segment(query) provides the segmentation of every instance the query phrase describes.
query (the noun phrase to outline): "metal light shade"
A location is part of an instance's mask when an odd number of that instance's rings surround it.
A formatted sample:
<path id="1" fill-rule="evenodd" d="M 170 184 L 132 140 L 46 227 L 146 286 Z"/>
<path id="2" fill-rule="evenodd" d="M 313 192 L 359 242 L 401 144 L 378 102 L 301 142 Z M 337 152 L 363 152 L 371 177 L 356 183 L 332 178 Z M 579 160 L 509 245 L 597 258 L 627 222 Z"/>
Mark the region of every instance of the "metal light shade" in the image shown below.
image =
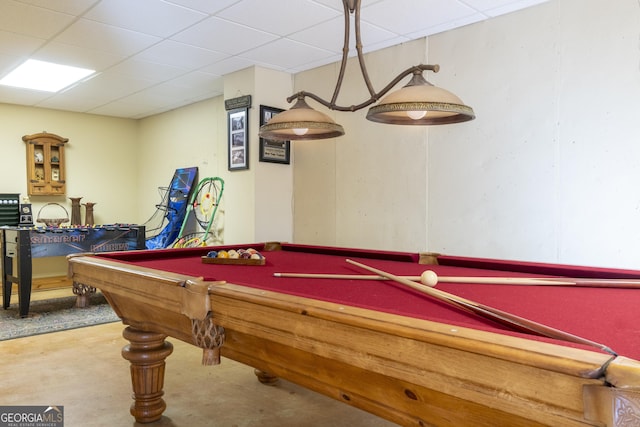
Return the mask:
<path id="1" fill-rule="evenodd" d="M 369 110 L 367 117 L 371 121 L 390 124 L 423 125 L 435 125 L 464 122 L 475 119 L 475 113 L 456 96 L 446 90 L 435 87 L 424 79 L 422 72 L 427 70 L 438 72 L 440 66 L 420 64 L 409 68 L 399 74 L 379 92 L 375 92 L 369 78 L 365 63 L 361 39 L 360 20 L 361 0 L 342 0 L 344 12 L 344 39 L 342 58 L 333 96 L 330 101 L 309 92 L 301 91 L 287 98 L 287 102 L 298 101 L 291 109 L 275 116 L 266 124 L 260 127 L 259 137 L 272 140 L 310 140 L 330 138 L 341 136 L 345 133 L 342 127 L 325 114 L 312 109 L 304 102 L 305 96 L 312 99 L 331 110 L 346 112 L 354 112 L 371 105 L 382 98 L 381 102 Z M 357 105 L 341 106 L 336 104 L 347 66 L 350 34 L 350 14 L 355 14 L 355 34 L 358 63 L 366 86 L 370 95 L 369 99 Z M 394 87 L 413 72 L 412 80 L 403 88 L 386 96 Z"/>
<path id="2" fill-rule="evenodd" d="M 335 122 L 327 115 L 315 110 L 308 106 L 303 97 L 299 97 L 296 103 L 291 109 L 278 114 L 272 118 L 264 125 L 260 127 L 259 136 L 266 139 L 273 140 L 312 140 L 329 138 L 341 136 L 345 133 L 343 127 Z"/>
<path id="3" fill-rule="evenodd" d="M 384 97 L 378 105 L 370 108 L 367 114 L 367 119 L 376 122 L 388 124 L 417 125 L 434 125 L 464 122 L 475 119 L 475 114 L 472 108 L 467 106 L 454 94 L 446 90 L 437 87 L 425 80 L 421 72 L 415 72 L 410 82 L 404 87 Z"/>

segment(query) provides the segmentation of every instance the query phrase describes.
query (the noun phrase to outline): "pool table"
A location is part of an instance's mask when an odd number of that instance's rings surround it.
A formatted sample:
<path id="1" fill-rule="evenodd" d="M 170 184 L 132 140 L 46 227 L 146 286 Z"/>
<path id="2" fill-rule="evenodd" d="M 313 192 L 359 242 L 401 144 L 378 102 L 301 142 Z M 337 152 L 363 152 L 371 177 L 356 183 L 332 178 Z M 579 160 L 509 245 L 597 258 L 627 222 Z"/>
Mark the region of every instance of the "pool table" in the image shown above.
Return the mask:
<path id="1" fill-rule="evenodd" d="M 640 271 L 522 262 L 477 258 L 278 243 L 237 245 L 232 248 L 254 248 L 265 257 L 264 265 L 223 265 L 203 262 L 211 247 L 69 255 L 69 269 L 72 280 L 99 288 L 126 326 L 123 335 L 130 342 L 121 353 L 130 362 L 134 396 L 131 413 L 139 423 L 158 421 L 167 407 L 162 397 L 165 361 L 172 351 L 168 336 L 203 348 L 203 364 L 219 364 L 221 355 L 253 367 L 259 380 L 266 383 L 285 379 L 405 426 L 640 426 L 640 289 L 561 286 L 534 286 L 458 283 L 438 283 L 435 288 L 599 343 L 611 350 L 510 329 L 503 324 L 469 313 L 391 281 L 324 278 L 277 278 L 273 273 L 371 274 L 344 261 L 351 259 L 396 275 L 419 275 L 425 270 L 432 270 L 440 276 L 557 277 L 640 279 Z"/>

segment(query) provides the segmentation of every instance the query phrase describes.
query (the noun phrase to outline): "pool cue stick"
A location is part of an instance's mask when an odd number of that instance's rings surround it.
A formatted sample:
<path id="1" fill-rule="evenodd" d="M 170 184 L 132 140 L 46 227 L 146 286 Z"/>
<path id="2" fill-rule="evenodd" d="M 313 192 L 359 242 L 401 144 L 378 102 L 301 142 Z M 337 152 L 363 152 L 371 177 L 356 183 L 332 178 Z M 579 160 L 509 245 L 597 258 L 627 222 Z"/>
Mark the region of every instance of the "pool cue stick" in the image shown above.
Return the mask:
<path id="1" fill-rule="evenodd" d="M 398 283 L 402 284 L 445 303 L 513 328 L 549 338 L 553 338 L 598 348 L 612 355 L 617 356 L 617 353 L 605 345 L 568 333 L 498 309 L 488 306 L 433 288 L 426 286 L 358 262 L 346 258 L 346 262 L 382 276 Z"/>
<path id="2" fill-rule="evenodd" d="M 635 289 L 640 288 L 640 279 L 617 279 L 595 278 L 575 278 L 553 277 L 488 277 L 454 276 L 437 276 L 437 283 L 482 284 L 528 286 L 565 286 L 584 287 L 607 288 L 628 288 Z M 282 272 L 272 274 L 276 277 L 291 278 L 343 279 L 348 280 L 388 280 L 387 278 L 377 275 L 337 274 L 313 273 L 290 273 Z M 424 281 L 421 276 L 401 275 L 397 275 L 406 279 L 422 283 L 423 285 L 432 286 Z"/>
<path id="3" fill-rule="evenodd" d="M 517 277 L 474 277 L 438 276 L 438 282 L 447 283 L 491 284 L 550 286 L 600 287 L 603 288 L 640 288 L 640 279 L 620 279 L 598 278 L 580 278 L 558 277 L 537 277 L 533 278 Z"/>
<path id="4" fill-rule="evenodd" d="M 378 275 L 361 275 L 353 274 L 309 273 L 295 273 L 281 272 L 273 273 L 274 277 L 293 278 L 308 278 L 331 279 L 342 279 L 349 280 L 353 279 L 370 280 L 388 280 L 388 279 Z M 421 278 L 418 276 L 402 276 L 410 279 L 411 280 L 418 280 Z"/>
<path id="5" fill-rule="evenodd" d="M 496 277 L 459 277 L 437 276 L 437 282 L 446 283 L 490 284 L 532 285 L 554 285 L 558 286 L 563 285 L 573 285 L 574 281 L 569 281 L 541 278 Z M 386 277 L 378 275 L 337 274 L 311 273 L 274 273 L 274 277 L 295 278 L 308 278 L 331 279 L 360 280 L 388 280 Z M 413 281 L 420 282 L 424 285 L 431 286 L 422 280 L 422 276 L 397 276 Z M 637 285 L 640 287 L 640 280 Z"/>

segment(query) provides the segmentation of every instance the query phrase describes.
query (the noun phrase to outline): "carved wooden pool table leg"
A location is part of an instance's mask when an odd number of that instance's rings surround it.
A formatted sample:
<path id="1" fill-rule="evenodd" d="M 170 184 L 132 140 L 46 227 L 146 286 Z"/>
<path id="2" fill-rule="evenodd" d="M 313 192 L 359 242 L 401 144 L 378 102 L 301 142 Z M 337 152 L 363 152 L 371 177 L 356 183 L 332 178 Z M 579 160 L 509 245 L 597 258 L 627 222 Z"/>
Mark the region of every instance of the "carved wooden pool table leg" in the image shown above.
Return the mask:
<path id="1" fill-rule="evenodd" d="M 255 368 L 254 372 L 258 379 L 260 383 L 268 385 L 274 385 L 279 382 L 279 377 L 276 376 L 264 371 Z"/>
<path id="2" fill-rule="evenodd" d="M 162 398 L 164 394 L 163 387 L 164 383 L 165 359 L 173 352 L 173 345 L 165 341 L 166 335 L 158 333 L 137 330 L 128 326 L 123 332 L 123 337 L 131 343 L 122 349 L 122 356 L 131 362 L 131 373 L 134 402 L 131 407 L 130 411 L 138 423 L 149 423 L 160 419 L 167 405 Z"/>

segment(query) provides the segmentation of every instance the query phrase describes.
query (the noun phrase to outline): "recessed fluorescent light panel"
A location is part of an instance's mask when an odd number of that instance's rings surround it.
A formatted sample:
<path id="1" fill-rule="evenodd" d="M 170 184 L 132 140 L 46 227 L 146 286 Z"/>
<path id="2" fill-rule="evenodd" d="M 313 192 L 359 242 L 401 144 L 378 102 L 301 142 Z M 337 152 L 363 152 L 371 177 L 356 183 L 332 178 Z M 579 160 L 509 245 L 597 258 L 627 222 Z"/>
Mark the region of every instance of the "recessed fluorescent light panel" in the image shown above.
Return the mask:
<path id="1" fill-rule="evenodd" d="M 0 84 L 10 86 L 50 92 L 57 92 L 82 79 L 94 73 L 95 70 L 86 69 L 63 65 L 37 60 L 29 59 L 6 76 L 0 80 Z"/>

